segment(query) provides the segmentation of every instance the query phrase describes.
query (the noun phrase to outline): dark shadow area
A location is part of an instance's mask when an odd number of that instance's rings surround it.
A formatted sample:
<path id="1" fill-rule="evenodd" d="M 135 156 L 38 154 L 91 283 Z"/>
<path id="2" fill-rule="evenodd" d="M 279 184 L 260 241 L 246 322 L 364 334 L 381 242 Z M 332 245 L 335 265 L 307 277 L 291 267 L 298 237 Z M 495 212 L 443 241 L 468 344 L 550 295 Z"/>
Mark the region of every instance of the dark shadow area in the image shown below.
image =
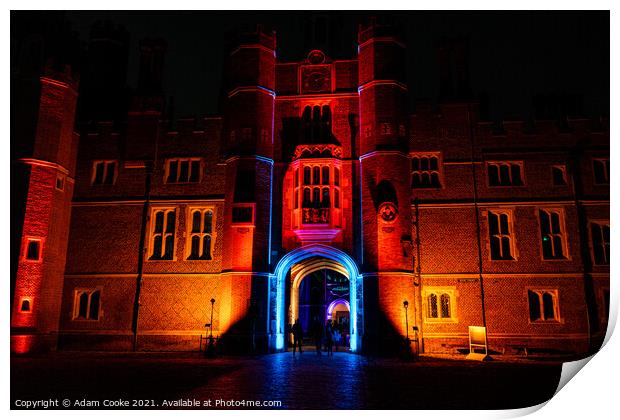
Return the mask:
<path id="1" fill-rule="evenodd" d="M 521 362 L 477 362 L 423 358 L 417 362 L 407 363 L 392 359 L 371 358 L 340 352 L 330 356 L 318 356 L 309 352 L 294 357 L 290 352 L 256 357 L 205 359 L 192 354 L 114 354 L 65 352 L 43 357 L 11 358 L 11 405 L 15 409 L 15 400 L 60 399 L 85 400 L 145 399 L 154 401 L 161 410 L 162 400 L 187 399 L 264 400 L 279 401 L 283 409 L 514 409 L 540 404 L 553 396 L 561 374 L 561 363 Z"/>
<path id="2" fill-rule="evenodd" d="M 224 361 L 220 360 L 206 362 L 196 353 L 161 353 L 155 354 L 141 353 L 61 352 L 50 354 L 44 357 L 17 357 L 11 360 L 11 408 L 15 409 L 15 399 L 30 400 L 68 399 L 75 400 L 89 399 L 102 401 L 106 399 L 114 400 L 149 399 L 173 399 L 196 387 L 221 376 L 229 374 L 239 367 L 239 363 L 233 359 Z M 119 408 L 142 408 L 140 407 L 115 407 Z M 97 409 L 105 409 L 105 407 L 91 407 Z"/>

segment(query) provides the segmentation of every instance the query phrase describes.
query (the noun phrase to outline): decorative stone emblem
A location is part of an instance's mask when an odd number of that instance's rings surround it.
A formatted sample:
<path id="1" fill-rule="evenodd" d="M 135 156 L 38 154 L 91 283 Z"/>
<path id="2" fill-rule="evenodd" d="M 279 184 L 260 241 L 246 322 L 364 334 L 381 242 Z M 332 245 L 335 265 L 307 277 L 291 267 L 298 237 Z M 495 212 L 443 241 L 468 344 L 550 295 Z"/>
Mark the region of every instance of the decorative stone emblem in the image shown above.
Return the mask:
<path id="1" fill-rule="evenodd" d="M 308 58 L 308 62 L 311 64 L 321 64 L 325 62 L 325 55 L 322 51 L 318 50 L 313 50 L 309 53 Z"/>
<path id="2" fill-rule="evenodd" d="M 388 222 L 392 222 L 397 218 L 398 210 L 395 204 L 390 202 L 385 202 L 380 205 L 379 210 L 379 214 L 383 220 L 383 221 Z"/>

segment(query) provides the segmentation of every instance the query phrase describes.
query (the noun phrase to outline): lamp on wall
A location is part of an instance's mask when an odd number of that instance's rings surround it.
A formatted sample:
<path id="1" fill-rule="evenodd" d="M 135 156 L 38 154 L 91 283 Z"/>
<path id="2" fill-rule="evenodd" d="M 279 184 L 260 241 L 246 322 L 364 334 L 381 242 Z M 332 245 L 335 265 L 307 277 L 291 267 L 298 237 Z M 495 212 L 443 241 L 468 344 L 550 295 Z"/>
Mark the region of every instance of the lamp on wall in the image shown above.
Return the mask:
<path id="1" fill-rule="evenodd" d="M 403 304 L 405 311 L 406 329 L 406 335 L 407 343 L 409 342 L 408 329 L 408 309 L 409 303 L 406 299 L 403 303 Z"/>
<path id="2" fill-rule="evenodd" d="M 215 300 L 214 298 L 211 298 L 210 303 L 211 301 L 211 308 L 210 327 L 210 338 L 212 339 L 213 337 L 212 332 L 213 328 L 213 312 Z"/>

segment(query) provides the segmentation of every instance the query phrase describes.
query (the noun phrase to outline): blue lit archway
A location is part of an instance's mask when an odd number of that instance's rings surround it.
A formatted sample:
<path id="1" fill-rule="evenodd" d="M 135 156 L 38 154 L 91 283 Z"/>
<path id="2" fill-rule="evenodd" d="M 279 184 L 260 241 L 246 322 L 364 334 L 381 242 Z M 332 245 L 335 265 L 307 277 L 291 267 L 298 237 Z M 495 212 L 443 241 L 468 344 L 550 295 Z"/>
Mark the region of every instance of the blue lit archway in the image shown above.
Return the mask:
<path id="1" fill-rule="evenodd" d="M 363 333 L 363 300 L 362 280 L 356 262 L 346 252 L 330 246 L 319 244 L 311 244 L 296 249 L 283 256 L 276 266 L 270 282 L 271 287 L 275 288 L 275 293 L 270 290 L 270 312 L 274 317 L 274 327 L 272 331 L 275 335 L 275 339 L 272 343 L 272 349 L 279 351 L 284 349 L 285 323 L 286 319 L 285 310 L 285 291 L 287 274 L 293 265 L 314 257 L 321 257 L 338 262 L 346 269 L 350 284 L 350 351 L 357 351 L 360 346 L 360 340 Z"/>

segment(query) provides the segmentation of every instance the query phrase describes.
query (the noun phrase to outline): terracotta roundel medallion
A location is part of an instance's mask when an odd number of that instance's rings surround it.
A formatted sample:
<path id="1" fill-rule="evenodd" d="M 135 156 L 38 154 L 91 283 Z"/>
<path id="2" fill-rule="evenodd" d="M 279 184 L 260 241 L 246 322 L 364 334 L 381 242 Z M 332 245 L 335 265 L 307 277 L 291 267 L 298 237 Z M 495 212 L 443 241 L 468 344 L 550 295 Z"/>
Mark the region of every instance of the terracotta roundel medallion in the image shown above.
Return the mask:
<path id="1" fill-rule="evenodd" d="M 379 210 L 379 214 L 383 221 L 388 222 L 392 222 L 397 218 L 398 210 L 395 204 L 391 202 L 385 202 L 380 205 Z"/>

